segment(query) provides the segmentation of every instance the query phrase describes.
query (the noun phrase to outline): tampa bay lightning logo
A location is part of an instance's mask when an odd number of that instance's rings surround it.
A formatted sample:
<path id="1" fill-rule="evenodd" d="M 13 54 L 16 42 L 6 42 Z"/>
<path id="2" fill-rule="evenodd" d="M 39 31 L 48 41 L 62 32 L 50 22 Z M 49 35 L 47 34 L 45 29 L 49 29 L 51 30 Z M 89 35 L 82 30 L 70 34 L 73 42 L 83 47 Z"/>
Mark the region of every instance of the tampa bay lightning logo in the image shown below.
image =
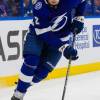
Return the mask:
<path id="1" fill-rule="evenodd" d="M 51 21 L 52 25 L 52 31 L 55 32 L 60 30 L 64 28 L 67 22 L 67 15 L 66 17 L 67 12 L 55 18 Z"/>
<path id="2" fill-rule="evenodd" d="M 38 10 L 42 8 L 42 2 L 37 2 L 35 5 L 35 9 Z"/>

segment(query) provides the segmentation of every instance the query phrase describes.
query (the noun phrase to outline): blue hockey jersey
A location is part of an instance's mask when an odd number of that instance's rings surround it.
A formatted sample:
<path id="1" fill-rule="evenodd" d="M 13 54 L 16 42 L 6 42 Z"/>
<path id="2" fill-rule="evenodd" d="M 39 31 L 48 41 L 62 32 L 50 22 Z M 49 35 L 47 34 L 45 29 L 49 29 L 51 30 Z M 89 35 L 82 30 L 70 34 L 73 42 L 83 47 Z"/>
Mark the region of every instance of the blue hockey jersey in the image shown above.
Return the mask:
<path id="1" fill-rule="evenodd" d="M 34 30 L 37 36 L 39 37 L 49 44 L 57 46 L 57 45 L 59 46 L 67 42 L 61 40 L 61 38 L 63 38 L 69 35 L 70 34 L 71 22 L 73 18 L 73 17 L 78 16 L 83 16 L 86 3 L 86 1 L 84 0 L 60 0 L 59 4 L 57 6 L 53 7 L 48 4 L 46 0 L 37 0 L 35 4 L 33 6 L 33 21 L 31 25 L 30 26 L 30 30 Z"/>

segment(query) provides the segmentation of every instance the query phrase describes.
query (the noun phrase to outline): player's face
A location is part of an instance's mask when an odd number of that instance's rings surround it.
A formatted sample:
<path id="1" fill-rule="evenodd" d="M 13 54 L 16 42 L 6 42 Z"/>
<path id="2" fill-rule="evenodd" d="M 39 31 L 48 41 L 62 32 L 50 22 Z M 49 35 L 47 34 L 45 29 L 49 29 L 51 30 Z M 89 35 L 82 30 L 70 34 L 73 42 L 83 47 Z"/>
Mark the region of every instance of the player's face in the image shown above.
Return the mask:
<path id="1" fill-rule="evenodd" d="M 100 0 L 96 0 L 94 1 L 96 6 L 100 6 Z"/>
<path id="2" fill-rule="evenodd" d="M 49 4 L 53 6 L 58 5 L 59 4 L 59 0 L 48 0 Z"/>

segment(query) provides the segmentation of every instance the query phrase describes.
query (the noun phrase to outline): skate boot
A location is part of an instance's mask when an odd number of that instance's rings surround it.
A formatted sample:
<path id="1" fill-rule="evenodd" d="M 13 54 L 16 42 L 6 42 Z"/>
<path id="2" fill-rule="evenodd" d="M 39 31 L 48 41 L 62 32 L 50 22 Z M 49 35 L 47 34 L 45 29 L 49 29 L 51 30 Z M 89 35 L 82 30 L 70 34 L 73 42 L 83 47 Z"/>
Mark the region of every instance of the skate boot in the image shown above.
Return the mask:
<path id="1" fill-rule="evenodd" d="M 18 91 L 15 91 L 12 97 L 11 96 L 11 100 L 23 100 L 24 95 L 25 94 Z"/>
<path id="2" fill-rule="evenodd" d="M 11 100 L 22 100 L 20 99 L 19 99 L 14 96 L 12 96 Z"/>

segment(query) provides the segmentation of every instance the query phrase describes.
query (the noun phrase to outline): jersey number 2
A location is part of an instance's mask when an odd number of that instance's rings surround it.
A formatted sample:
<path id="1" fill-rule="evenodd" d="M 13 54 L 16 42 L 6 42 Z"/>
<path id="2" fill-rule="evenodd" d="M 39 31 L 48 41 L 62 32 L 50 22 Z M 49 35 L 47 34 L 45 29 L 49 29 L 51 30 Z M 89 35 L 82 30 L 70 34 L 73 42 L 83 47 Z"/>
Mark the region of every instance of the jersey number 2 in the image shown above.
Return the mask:
<path id="1" fill-rule="evenodd" d="M 35 24 L 37 25 L 41 24 L 39 22 L 39 18 L 37 17 L 35 17 Z"/>

